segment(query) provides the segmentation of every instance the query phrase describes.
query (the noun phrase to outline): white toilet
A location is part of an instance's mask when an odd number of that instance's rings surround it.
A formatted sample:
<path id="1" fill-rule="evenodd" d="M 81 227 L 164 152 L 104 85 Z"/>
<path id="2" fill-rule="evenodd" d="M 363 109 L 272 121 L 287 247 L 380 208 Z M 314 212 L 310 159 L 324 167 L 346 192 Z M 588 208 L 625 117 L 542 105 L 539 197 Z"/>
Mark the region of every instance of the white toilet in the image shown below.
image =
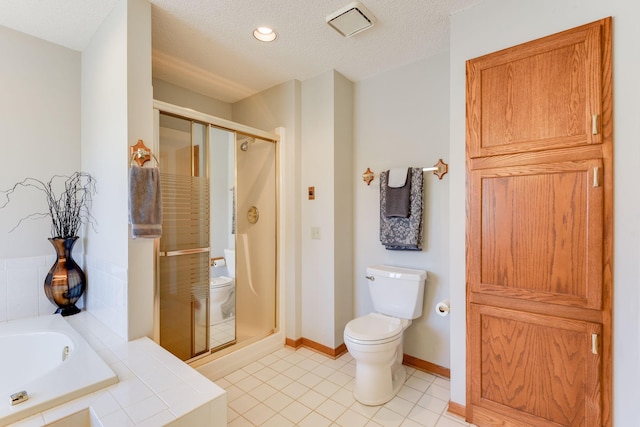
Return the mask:
<path id="1" fill-rule="evenodd" d="M 230 319 L 235 316 L 235 250 L 231 249 L 224 249 L 225 259 L 228 276 L 219 276 L 210 278 L 210 325 L 214 325 L 224 320 Z"/>
<path id="2" fill-rule="evenodd" d="M 232 318 L 235 314 L 235 284 L 232 278 L 224 276 L 210 278 L 210 325 L 214 325 L 224 320 Z"/>
<path id="3" fill-rule="evenodd" d="M 363 404 L 372 406 L 384 404 L 395 396 L 406 379 L 406 373 L 402 365 L 403 353 L 403 332 L 411 324 L 411 320 L 418 318 L 422 315 L 423 300 L 426 271 L 394 267 L 383 265 L 378 265 L 367 268 L 367 275 L 371 296 L 376 312 L 351 320 L 346 326 L 344 332 L 344 341 L 349 352 L 356 361 L 356 374 L 353 392 L 355 399 Z"/>

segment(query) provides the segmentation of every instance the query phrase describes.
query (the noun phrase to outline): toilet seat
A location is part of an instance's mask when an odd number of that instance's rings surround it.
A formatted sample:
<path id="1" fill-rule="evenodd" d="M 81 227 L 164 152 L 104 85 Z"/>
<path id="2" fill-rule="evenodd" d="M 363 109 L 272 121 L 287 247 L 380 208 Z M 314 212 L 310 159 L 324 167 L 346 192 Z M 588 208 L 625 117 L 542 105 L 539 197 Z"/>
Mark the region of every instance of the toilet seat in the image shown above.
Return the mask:
<path id="1" fill-rule="evenodd" d="M 228 277 L 224 276 L 217 276 L 219 277 L 214 277 L 210 279 L 210 288 L 211 290 L 224 288 L 232 286 L 234 284 L 232 279 Z"/>
<path id="2" fill-rule="evenodd" d="M 376 313 L 370 313 L 370 314 L 354 319 L 347 323 L 344 333 L 345 338 L 356 344 L 367 345 L 375 345 L 387 343 L 401 338 L 404 330 L 409 323 L 401 319 Z"/>

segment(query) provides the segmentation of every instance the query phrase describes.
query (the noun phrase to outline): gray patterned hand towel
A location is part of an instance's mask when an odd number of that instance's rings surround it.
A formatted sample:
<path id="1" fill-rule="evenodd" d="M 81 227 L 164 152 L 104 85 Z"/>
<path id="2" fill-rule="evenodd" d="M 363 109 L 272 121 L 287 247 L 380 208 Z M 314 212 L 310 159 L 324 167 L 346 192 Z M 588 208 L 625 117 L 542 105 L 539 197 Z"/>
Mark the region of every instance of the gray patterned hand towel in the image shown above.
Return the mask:
<path id="1" fill-rule="evenodd" d="M 162 234 L 162 212 L 160 186 L 160 175 L 157 167 L 146 167 L 133 166 L 130 168 L 129 181 L 129 218 L 133 238 L 159 238 Z"/>
<path id="2" fill-rule="evenodd" d="M 410 213 L 411 181 L 410 177 L 411 173 L 411 169 L 407 168 L 404 185 L 398 186 L 396 187 L 389 185 L 389 179 L 391 175 L 391 170 L 387 172 L 386 204 L 386 217 L 396 217 L 407 218 Z"/>
<path id="3" fill-rule="evenodd" d="M 422 168 L 411 168 L 410 171 L 410 199 L 409 214 L 407 218 L 397 217 L 387 217 L 387 192 L 388 174 L 386 170 L 380 173 L 380 240 L 387 250 L 401 250 L 422 251 L 423 230 L 422 223 L 424 205 L 423 188 L 423 173 Z"/>

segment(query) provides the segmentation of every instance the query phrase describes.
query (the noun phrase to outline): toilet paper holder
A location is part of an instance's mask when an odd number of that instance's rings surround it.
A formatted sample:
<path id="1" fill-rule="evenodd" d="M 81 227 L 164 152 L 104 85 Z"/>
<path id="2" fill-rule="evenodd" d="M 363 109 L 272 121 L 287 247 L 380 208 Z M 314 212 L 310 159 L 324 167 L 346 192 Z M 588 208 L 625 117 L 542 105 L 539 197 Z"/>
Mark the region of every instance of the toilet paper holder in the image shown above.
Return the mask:
<path id="1" fill-rule="evenodd" d="M 226 263 L 224 257 L 216 257 L 210 259 L 210 266 L 215 267 L 222 267 L 226 265 Z"/>
<path id="2" fill-rule="evenodd" d="M 450 311 L 449 301 L 448 300 L 446 301 L 442 301 L 436 304 L 435 310 L 438 315 L 443 317 L 448 315 Z"/>

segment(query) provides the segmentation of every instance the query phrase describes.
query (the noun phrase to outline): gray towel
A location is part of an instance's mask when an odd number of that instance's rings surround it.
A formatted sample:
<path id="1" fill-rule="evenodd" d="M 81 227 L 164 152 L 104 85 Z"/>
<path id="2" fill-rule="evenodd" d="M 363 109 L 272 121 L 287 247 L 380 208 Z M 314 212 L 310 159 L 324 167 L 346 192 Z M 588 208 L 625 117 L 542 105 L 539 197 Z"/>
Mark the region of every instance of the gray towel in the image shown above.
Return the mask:
<path id="1" fill-rule="evenodd" d="M 422 251 L 423 232 L 422 221 L 424 205 L 423 188 L 423 173 L 422 168 L 410 168 L 411 191 L 410 200 L 410 212 L 408 218 L 388 217 L 386 211 L 386 204 L 388 175 L 386 171 L 381 172 L 380 177 L 380 240 L 387 250 L 401 250 Z"/>
<path id="2" fill-rule="evenodd" d="M 130 168 L 129 181 L 129 218 L 133 238 L 159 238 L 162 234 L 162 212 L 160 186 L 160 175 L 157 167 L 146 167 L 133 166 Z"/>
<path id="3" fill-rule="evenodd" d="M 386 184 L 386 215 L 388 218 L 393 217 L 407 218 L 410 212 L 411 180 L 409 177 L 411 173 L 411 168 L 408 168 L 405 182 L 403 186 L 399 187 L 392 187 Z M 387 171 L 387 181 L 391 172 Z"/>

